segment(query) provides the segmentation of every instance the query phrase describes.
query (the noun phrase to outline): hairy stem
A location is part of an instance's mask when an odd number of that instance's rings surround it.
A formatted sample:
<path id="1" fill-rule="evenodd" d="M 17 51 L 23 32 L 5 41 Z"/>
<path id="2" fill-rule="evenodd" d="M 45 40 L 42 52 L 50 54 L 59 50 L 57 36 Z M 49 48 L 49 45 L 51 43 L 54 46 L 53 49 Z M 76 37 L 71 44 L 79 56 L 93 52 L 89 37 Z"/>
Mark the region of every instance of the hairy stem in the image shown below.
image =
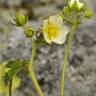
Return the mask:
<path id="1" fill-rule="evenodd" d="M 9 96 L 12 96 L 12 78 L 9 83 Z"/>
<path id="2" fill-rule="evenodd" d="M 62 67 L 61 80 L 61 85 L 60 83 L 61 87 L 61 95 L 59 96 L 64 96 L 64 86 L 65 74 L 67 66 L 67 60 L 70 50 L 72 42 L 74 35 L 77 25 L 77 14 L 75 12 L 74 24 L 72 26 L 72 32 L 70 32 L 70 34 L 66 48 L 65 54 L 64 57 L 64 62 Z"/>
<path id="3" fill-rule="evenodd" d="M 35 41 L 33 41 L 32 46 L 32 52 L 30 61 L 28 67 L 29 74 L 32 80 L 35 87 L 37 91 L 39 96 L 44 96 L 44 95 L 39 85 L 34 72 L 33 69 L 34 57 L 35 57 L 36 45 Z"/>

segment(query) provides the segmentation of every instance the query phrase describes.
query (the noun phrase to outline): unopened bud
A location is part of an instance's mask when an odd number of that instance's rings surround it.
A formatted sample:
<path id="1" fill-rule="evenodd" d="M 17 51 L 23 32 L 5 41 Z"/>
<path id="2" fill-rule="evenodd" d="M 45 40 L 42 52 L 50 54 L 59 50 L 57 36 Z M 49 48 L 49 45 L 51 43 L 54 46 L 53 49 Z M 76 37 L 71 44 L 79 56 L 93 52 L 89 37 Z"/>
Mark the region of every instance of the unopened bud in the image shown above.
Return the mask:
<path id="1" fill-rule="evenodd" d="M 68 6 L 67 6 L 63 8 L 63 12 L 64 14 L 68 14 L 70 10 Z"/>
<path id="2" fill-rule="evenodd" d="M 88 8 L 85 12 L 85 17 L 87 18 L 91 18 L 93 16 L 93 12 L 89 9 Z"/>
<path id="3" fill-rule="evenodd" d="M 28 20 L 28 17 L 19 12 L 17 12 L 15 16 L 14 22 L 15 20 L 15 25 L 20 26 L 21 26 L 25 25 Z"/>
<path id="4" fill-rule="evenodd" d="M 32 37 L 34 33 L 33 29 L 31 28 L 26 28 L 24 32 L 24 33 L 26 36 L 27 37 Z"/>

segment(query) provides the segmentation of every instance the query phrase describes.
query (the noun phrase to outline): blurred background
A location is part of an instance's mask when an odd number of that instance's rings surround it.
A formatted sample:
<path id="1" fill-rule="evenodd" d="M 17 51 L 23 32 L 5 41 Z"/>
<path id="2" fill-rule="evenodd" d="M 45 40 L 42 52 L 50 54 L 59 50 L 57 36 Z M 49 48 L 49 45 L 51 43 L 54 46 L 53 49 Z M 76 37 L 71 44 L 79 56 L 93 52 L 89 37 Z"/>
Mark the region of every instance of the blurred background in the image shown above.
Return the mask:
<path id="1" fill-rule="evenodd" d="M 22 28 L 18 28 L 12 25 L 11 22 L 15 14 L 18 10 L 27 14 L 29 19 L 28 24 L 33 27 L 38 28 L 42 26 L 42 21 L 49 16 L 56 14 L 66 5 L 66 0 L 0 0 L 0 62 L 2 62 L 13 59 L 20 59 L 27 60 L 30 58 L 31 48 L 31 39 L 26 38 L 25 36 Z M 87 0 L 88 2 L 88 7 L 93 11 L 94 15 L 91 19 L 87 20 L 86 20 L 80 25 L 76 31 L 75 37 L 73 43 L 70 54 L 68 60 L 68 68 L 66 73 L 65 84 L 65 96 L 96 96 L 96 0 Z M 38 81 L 41 87 L 44 92 L 45 96 L 60 96 L 60 75 L 63 62 L 64 53 L 66 45 L 67 44 L 61 45 L 51 44 L 53 45 L 42 45 L 38 46 L 36 53 L 36 59 L 35 57 L 34 67 L 35 73 L 36 71 Z M 22 81 L 19 88 L 13 93 L 13 96 L 37 96 L 36 91 L 30 79 L 26 75 L 21 73 L 20 77 L 22 78 Z"/>

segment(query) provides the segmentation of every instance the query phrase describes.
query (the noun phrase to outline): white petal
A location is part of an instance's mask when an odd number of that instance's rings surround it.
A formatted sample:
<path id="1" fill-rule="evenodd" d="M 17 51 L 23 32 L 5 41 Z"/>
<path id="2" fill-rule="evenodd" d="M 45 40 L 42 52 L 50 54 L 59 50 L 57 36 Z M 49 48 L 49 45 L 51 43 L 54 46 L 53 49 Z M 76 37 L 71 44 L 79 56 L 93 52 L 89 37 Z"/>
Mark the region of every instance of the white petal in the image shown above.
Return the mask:
<path id="1" fill-rule="evenodd" d="M 62 31 L 60 32 L 66 36 L 69 32 L 69 28 L 67 26 L 63 25 L 60 31 Z"/>
<path id="2" fill-rule="evenodd" d="M 80 2 L 78 1 L 80 0 L 75 1 L 77 2 L 77 7 L 78 5 L 79 11 L 83 6 L 84 4 Z"/>
<path id="3" fill-rule="evenodd" d="M 74 6 L 75 0 L 72 0 L 69 2 L 69 7 L 72 8 L 73 4 Z"/>
<path id="4" fill-rule="evenodd" d="M 51 44 L 51 42 L 48 37 L 48 35 L 45 31 L 44 33 L 45 30 L 43 29 L 46 28 L 48 23 L 48 20 L 44 20 L 43 25 L 42 31 L 43 31 L 45 41 L 50 44 Z"/>
<path id="5" fill-rule="evenodd" d="M 48 24 L 48 20 L 44 20 L 43 22 L 43 26 L 46 26 Z"/>
<path id="6" fill-rule="evenodd" d="M 58 44 L 63 44 L 65 42 L 66 38 L 66 36 L 69 32 L 69 30 L 67 26 L 63 26 L 60 31 L 60 35 L 59 33 L 58 37 L 54 38 L 52 41 Z"/>
<path id="7" fill-rule="evenodd" d="M 44 38 L 47 43 L 51 44 L 53 42 L 51 41 L 50 41 L 47 34 L 46 33 L 45 31 L 44 33 Z"/>
<path id="8" fill-rule="evenodd" d="M 53 41 L 54 42 L 58 44 L 62 44 L 66 41 L 66 37 L 61 37 Z"/>
<path id="9" fill-rule="evenodd" d="M 49 21 L 54 23 L 60 26 L 64 25 L 63 24 L 63 20 L 61 16 L 59 15 L 53 15 L 55 16 L 51 16 L 49 19 Z"/>

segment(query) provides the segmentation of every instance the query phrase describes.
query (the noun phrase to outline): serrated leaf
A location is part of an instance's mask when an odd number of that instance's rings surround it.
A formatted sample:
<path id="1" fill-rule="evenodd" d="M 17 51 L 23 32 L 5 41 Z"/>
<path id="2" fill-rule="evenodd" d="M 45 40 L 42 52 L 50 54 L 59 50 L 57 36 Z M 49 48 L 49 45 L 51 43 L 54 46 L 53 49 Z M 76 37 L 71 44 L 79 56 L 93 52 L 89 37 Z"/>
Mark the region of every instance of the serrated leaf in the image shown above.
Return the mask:
<path id="1" fill-rule="evenodd" d="M 15 76 L 14 76 L 12 80 L 13 80 L 12 87 L 12 91 L 13 91 L 18 87 L 19 87 L 21 80 L 19 77 Z M 0 80 L 0 93 L 8 93 L 9 86 L 7 85 L 6 87 L 5 85 L 2 80 L 1 82 Z"/>
<path id="2" fill-rule="evenodd" d="M 6 65 L 5 66 L 6 68 L 10 68 L 19 64 L 20 65 L 24 64 L 23 63 L 23 61 L 19 59 L 15 60 L 12 60 L 8 61 Z"/>
<path id="3" fill-rule="evenodd" d="M 3 78 L 4 84 L 6 86 L 7 86 L 10 79 L 9 78 L 8 74 L 6 73 Z"/>
<path id="4" fill-rule="evenodd" d="M 1 93 L 7 94 L 8 92 L 9 86 L 7 86 L 9 85 L 5 86 L 3 78 L 6 72 L 7 74 L 8 71 L 10 69 L 5 67 L 6 62 L 3 63 L 0 63 L 0 93 L 3 94 Z M 12 87 L 12 92 L 15 91 L 15 90 L 18 86 L 19 88 L 20 82 L 21 81 L 19 77 L 15 76 L 11 79 L 13 80 Z M 8 77 L 4 79 L 8 79 L 7 78 L 9 79 L 10 78 Z M 7 75 L 7 76 L 8 76 L 9 75 Z"/>
<path id="5" fill-rule="evenodd" d="M 7 64 L 7 67 L 10 68 L 5 74 L 3 78 L 4 84 L 7 85 L 8 85 L 9 81 L 13 78 L 14 74 L 15 76 L 17 72 L 18 73 L 23 67 L 23 62 L 21 63 L 20 61 L 16 61 L 15 59 L 14 63 L 12 60 L 12 62 Z"/>

